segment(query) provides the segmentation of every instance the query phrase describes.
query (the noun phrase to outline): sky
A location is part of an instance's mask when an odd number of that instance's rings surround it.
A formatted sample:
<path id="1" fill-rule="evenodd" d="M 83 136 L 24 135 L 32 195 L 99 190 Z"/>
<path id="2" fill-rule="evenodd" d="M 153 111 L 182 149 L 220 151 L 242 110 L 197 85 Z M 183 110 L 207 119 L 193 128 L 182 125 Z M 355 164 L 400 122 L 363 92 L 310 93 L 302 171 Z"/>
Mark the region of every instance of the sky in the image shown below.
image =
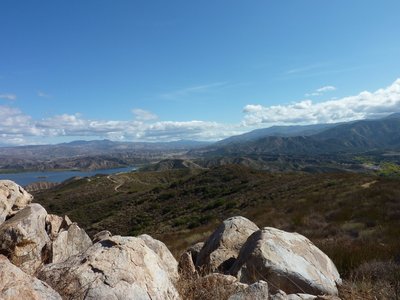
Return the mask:
<path id="1" fill-rule="evenodd" d="M 154 0 L 39 0 L 0 0 L 0 145 L 15 145 L 57 143 L 81 139 L 109 139 L 119 141 L 217 140 L 259 128 L 277 125 L 295 125 L 337 122 L 380 117 L 400 110 L 400 1 L 396 0 L 274 0 L 241 1 L 237 0 L 170 1 Z"/>

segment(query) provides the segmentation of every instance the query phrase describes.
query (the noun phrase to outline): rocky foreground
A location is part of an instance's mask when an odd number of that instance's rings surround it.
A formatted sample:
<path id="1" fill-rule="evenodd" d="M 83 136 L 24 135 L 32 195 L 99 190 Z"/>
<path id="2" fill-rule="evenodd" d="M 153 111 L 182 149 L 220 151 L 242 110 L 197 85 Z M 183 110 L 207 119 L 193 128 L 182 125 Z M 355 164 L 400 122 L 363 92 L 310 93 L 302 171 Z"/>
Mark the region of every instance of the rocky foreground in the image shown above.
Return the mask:
<path id="1" fill-rule="evenodd" d="M 205 242 L 194 245 L 181 255 L 178 263 L 165 244 L 147 235 L 133 237 L 113 236 L 107 231 L 100 232 L 91 240 L 84 230 L 67 218 L 49 214 L 40 204 L 32 203 L 33 197 L 14 182 L 3 180 L 0 184 L 0 299 L 119 299 L 227 299 L 231 300 L 276 299 L 338 299 L 337 286 L 342 283 L 334 263 L 304 236 L 267 227 L 261 229 L 244 217 L 235 217 L 225 220 Z"/>

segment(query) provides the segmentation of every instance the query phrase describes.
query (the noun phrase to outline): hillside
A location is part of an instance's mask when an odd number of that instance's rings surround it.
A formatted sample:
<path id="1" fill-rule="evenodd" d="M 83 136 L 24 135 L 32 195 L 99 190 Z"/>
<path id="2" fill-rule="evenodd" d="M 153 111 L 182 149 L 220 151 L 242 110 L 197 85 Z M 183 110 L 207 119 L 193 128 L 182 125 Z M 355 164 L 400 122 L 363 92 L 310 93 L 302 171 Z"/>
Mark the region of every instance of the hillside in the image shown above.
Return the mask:
<path id="1" fill-rule="evenodd" d="M 321 124 L 303 125 L 281 126 L 274 126 L 266 128 L 258 129 L 239 135 L 233 136 L 219 141 L 214 145 L 222 146 L 232 144 L 234 143 L 249 142 L 259 139 L 271 136 L 284 137 L 304 136 L 308 136 L 316 134 L 330 128 L 340 125 L 336 123 L 332 124 Z"/>
<path id="2" fill-rule="evenodd" d="M 232 165 L 206 170 L 181 170 L 124 174 L 116 176 L 77 180 L 44 192 L 35 193 L 35 199 L 52 213 L 69 215 L 73 221 L 78 221 L 91 235 L 106 228 L 114 234 L 133 235 L 148 233 L 165 242 L 175 254 L 208 235 L 218 222 L 230 216 L 241 215 L 253 220 L 259 226 L 271 226 L 290 231 L 296 231 L 307 236 L 332 258 L 342 274 L 347 276 L 363 263 L 374 260 L 391 260 L 399 256 L 400 208 L 399 179 L 358 174 L 273 174 Z"/>
<path id="3" fill-rule="evenodd" d="M 289 136 L 281 133 L 274 134 L 273 127 L 269 128 L 250 132 L 244 135 L 230 138 L 219 142 L 204 149 L 191 151 L 191 153 L 208 157 L 215 156 L 261 154 L 313 155 L 364 152 L 368 151 L 400 149 L 400 118 L 398 114 L 393 114 L 388 117 L 382 119 L 372 120 L 364 120 L 329 126 L 325 124 L 320 126 L 314 125 L 311 126 L 311 132 L 302 131 L 303 126 L 295 127 L 298 131 L 294 131 Z"/>

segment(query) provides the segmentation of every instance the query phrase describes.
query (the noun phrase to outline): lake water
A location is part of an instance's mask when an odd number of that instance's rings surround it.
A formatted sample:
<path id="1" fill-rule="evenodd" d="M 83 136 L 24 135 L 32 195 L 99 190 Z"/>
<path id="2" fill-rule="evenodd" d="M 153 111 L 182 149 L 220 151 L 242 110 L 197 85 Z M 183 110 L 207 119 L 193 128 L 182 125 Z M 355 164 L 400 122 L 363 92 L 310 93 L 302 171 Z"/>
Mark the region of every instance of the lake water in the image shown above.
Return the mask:
<path id="1" fill-rule="evenodd" d="M 105 174 L 105 175 L 123 172 L 129 172 L 137 169 L 134 167 L 125 167 L 123 168 L 119 168 L 109 169 L 90 171 L 47 171 L 27 172 L 7 174 L 0 174 L 0 180 L 6 179 L 11 180 L 17 183 L 22 186 L 25 186 L 31 183 L 41 181 L 56 182 L 58 183 L 64 181 L 69 178 L 78 176 L 81 177 L 87 177 L 94 176 L 98 174 Z"/>

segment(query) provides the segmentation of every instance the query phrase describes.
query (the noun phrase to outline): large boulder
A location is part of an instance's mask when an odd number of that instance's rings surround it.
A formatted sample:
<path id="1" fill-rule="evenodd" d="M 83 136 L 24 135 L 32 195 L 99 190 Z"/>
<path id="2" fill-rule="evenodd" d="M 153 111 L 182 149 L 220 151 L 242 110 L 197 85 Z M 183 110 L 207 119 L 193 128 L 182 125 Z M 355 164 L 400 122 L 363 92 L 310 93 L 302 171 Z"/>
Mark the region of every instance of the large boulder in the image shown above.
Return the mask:
<path id="1" fill-rule="evenodd" d="M 178 273 L 178 262 L 169 250 L 165 244 L 158 240 L 157 240 L 146 234 L 143 234 L 138 236 L 138 238 L 142 239 L 145 243 L 147 247 L 148 247 L 152 250 L 158 255 L 165 267 L 165 270 L 167 270 L 171 279 L 177 280 L 179 276 Z"/>
<path id="2" fill-rule="evenodd" d="M 225 220 L 207 240 L 201 250 L 197 257 L 196 263 L 196 267 L 207 272 L 213 272 L 217 271 L 221 272 L 225 272 L 230 269 L 237 257 L 243 244 L 244 244 L 249 236 L 259 229 L 253 222 L 241 216 L 237 216 Z"/>
<path id="3" fill-rule="evenodd" d="M 82 254 L 73 256 L 64 262 L 46 265 L 39 272 L 38 277 L 50 285 L 66 299 L 105 299 L 109 300 L 126 299 L 179 299 L 178 293 L 163 261 L 154 251 L 147 246 L 144 240 L 134 237 L 114 236 L 97 242 Z"/>
<path id="4" fill-rule="evenodd" d="M 50 286 L 34 277 L 27 274 L 11 263 L 9 261 L 4 255 L 0 255 L 0 299 L 5 300 L 16 300 L 25 299 L 40 300 L 44 299 L 49 300 L 62 300 L 61 296 L 50 287 Z"/>
<path id="5" fill-rule="evenodd" d="M 296 233 L 290 233 L 270 227 L 266 227 L 251 235 L 241 249 L 238 259 L 232 267 L 230 271 L 231 275 L 237 275 L 241 282 L 252 283 L 258 280 L 266 280 L 270 285 L 271 292 L 276 292 L 280 289 L 288 294 L 305 293 L 316 295 L 324 294 L 337 295 L 338 291 L 336 285 L 342 283 L 338 272 L 333 262 L 319 249 L 305 237 Z"/>
<path id="6" fill-rule="evenodd" d="M 20 186 L 12 181 L 8 180 L 0 180 L 0 224 L 4 222 L 6 219 L 25 207 L 32 201 L 33 197 L 28 193 Z"/>
<path id="7" fill-rule="evenodd" d="M 54 240 L 51 245 L 52 253 L 50 262 L 54 263 L 61 262 L 67 260 L 71 256 L 81 253 L 87 250 L 92 244 L 91 240 L 84 230 L 79 227 L 75 222 L 69 226 L 67 230 L 61 231 Z"/>
<path id="8" fill-rule="evenodd" d="M 38 204 L 30 204 L 25 208 L 18 212 L 17 214 L 0 225 L 0 253 L 6 255 L 10 260 L 14 264 L 30 275 L 34 274 L 46 259 L 48 242 L 50 241 L 45 229 L 45 221 L 47 213 L 45 209 Z"/>

